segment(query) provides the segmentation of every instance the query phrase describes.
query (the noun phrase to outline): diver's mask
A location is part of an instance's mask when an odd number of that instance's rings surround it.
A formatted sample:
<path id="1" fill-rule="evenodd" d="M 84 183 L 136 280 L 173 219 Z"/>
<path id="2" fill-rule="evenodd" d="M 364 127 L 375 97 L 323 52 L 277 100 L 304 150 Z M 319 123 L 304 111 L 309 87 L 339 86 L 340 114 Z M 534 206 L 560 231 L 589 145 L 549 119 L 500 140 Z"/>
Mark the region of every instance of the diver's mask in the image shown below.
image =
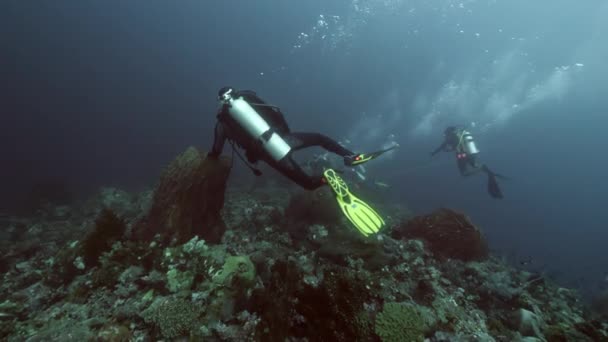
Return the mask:
<path id="1" fill-rule="evenodd" d="M 457 131 L 457 127 L 453 126 L 448 126 L 444 131 L 444 136 L 447 137 L 456 134 Z"/>

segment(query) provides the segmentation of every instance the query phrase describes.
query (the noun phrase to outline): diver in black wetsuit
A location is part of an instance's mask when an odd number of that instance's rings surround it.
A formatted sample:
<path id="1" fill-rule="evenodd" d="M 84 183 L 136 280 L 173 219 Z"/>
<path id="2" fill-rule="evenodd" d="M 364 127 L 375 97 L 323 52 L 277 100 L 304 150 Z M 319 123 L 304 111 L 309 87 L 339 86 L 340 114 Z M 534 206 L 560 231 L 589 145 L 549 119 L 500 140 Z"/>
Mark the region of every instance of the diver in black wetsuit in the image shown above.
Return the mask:
<path id="1" fill-rule="evenodd" d="M 231 87 L 223 87 L 218 91 L 218 96 L 221 106 L 218 112 L 213 148 L 208 154 L 208 158 L 217 158 L 221 153 L 226 140 L 242 148 L 249 163 L 254 164 L 260 160 L 265 162 L 296 183 L 306 189 L 313 190 L 325 184 L 325 180 L 322 175 L 308 175 L 292 157 L 292 152 L 312 146 L 319 146 L 344 158 L 344 164 L 348 166 L 358 165 L 379 156 L 383 150 L 373 154 L 355 154 L 327 136 L 317 133 L 291 132 L 289 127 L 278 107 L 266 103 L 252 91 L 237 91 Z M 248 165 L 257 176 L 262 173 L 252 166 Z"/>
<path id="2" fill-rule="evenodd" d="M 442 151 L 449 152 L 455 152 L 458 168 L 462 176 L 469 176 L 484 170 L 488 176 L 488 193 L 494 198 L 504 198 L 496 178 L 506 178 L 493 172 L 484 164 L 478 163 L 477 156 L 479 152 L 473 139 L 471 133 L 462 128 L 458 128 L 453 126 L 448 126 L 444 132 L 444 141 L 438 148 L 431 152 L 431 157 Z"/>

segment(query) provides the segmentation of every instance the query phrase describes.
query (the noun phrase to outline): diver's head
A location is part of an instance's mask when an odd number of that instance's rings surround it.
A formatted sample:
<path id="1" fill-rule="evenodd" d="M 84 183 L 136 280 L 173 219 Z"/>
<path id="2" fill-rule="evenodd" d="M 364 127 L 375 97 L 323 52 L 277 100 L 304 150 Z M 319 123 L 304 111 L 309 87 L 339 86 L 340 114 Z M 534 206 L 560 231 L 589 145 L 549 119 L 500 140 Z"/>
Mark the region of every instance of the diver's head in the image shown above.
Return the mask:
<path id="1" fill-rule="evenodd" d="M 225 87 L 220 88 L 218 92 L 218 101 L 225 102 L 227 101 L 234 95 L 235 91 L 233 87 L 227 86 L 223 86 Z"/>
<path id="2" fill-rule="evenodd" d="M 448 126 L 444 131 L 444 136 L 447 136 L 455 134 L 457 130 L 457 127 L 453 126 Z"/>

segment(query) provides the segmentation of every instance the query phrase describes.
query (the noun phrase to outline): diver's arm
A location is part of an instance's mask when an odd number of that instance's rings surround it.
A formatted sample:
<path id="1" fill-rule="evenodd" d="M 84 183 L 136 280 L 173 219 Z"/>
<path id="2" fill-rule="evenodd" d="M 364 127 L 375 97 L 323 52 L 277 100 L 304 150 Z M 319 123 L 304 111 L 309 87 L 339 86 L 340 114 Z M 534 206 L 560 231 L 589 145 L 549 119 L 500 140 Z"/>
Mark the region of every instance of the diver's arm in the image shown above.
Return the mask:
<path id="1" fill-rule="evenodd" d="M 225 143 L 226 137 L 224 126 L 219 120 L 216 124 L 214 131 L 214 141 L 212 149 L 207 156 L 211 158 L 218 158 L 222 151 Z"/>
<path id="2" fill-rule="evenodd" d="M 446 139 L 437 149 L 435 149 L 432 153 L 431 151 L 431 156 L 433 156 L 440 152 L 441 151 L 445 151 L 448 143 Z"/>
<path id="3" fill-rule="evenodd" d="M 268 113 L 273 117 L 273 122 L 279 127 L 275 127 L 282 133 L 289 133 L 290 129 L 288 124 L 285 119 L 284 115 L 279 111 L 277 111 L 273 110 Z"/>

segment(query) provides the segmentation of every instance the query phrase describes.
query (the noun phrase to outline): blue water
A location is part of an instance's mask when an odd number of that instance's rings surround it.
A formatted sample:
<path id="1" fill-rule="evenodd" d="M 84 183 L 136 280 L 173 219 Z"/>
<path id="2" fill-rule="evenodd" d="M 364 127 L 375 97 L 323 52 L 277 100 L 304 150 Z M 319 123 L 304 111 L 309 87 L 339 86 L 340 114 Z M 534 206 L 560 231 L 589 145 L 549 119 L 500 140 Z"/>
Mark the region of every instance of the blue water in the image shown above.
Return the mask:
<path id="1" fill-rule="evenodd" d="M 494 250 L 516 261 L 532 258 L 531 270 L 551 273 L 565 284 L 593 293 L 605 287 L 608 269 L 606 192 L 608 106 L 607 93 L 608 68 L 604 64 L 608 59 L 608 5 L 603 1 L 407 1 L 341 0 L 325 1 L 243 0 L 229 1 L 66 1 L 3 1 L 0 7 L 0 98 L 1 118 L 0 153 L 2 157 L 0 206 L 10 211 L 32 184 L 47 179 L 61 179 L 86 194 L 105 184 L 133 190 L 152 185 L 164 165 L 189 145 L 210 147 L 218 87 L 226 85 L 256 90 L 264 99 L 282 107 L 293 130 L 320 131 L 341 140 L 350 140 L 353 148 L 372 149 L 394 140 L 402 145 L 399 151 L 369 167 L 370 174 L 392 185 L 387 197 L 403 200 L 419 214 L 444 206 L 462 210 L 484 230 Z M 428 153 L 441 142 L 441 132 L 449 123 L 467 126 L 477 139 L 482 161 L 512 180 L 502 182 L 505 200 L 492 200 L 485 194 L 483 177 L 460 178 L 450 154 L 440 154 L 429 164 Z"/>

